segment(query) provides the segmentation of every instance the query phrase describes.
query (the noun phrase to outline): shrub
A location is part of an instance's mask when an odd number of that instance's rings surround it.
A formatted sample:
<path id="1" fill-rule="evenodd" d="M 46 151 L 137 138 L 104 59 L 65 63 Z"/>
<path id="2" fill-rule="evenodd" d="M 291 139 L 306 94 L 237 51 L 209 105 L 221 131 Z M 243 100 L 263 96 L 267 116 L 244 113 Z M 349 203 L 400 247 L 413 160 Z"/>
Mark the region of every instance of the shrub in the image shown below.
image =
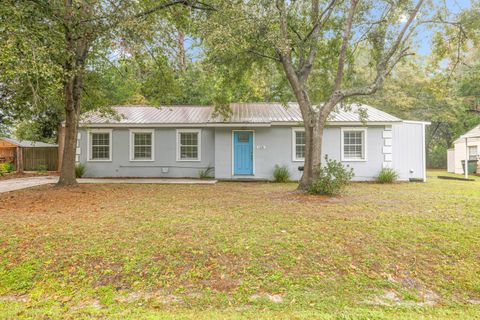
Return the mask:
<path id="1" fill-rule="evenodd" d="M 8 162 L 10 163 L 1 163 L 0 166 L 0 176 L 2 176 L 7 173 L 9 173 L 15 171 L 15 165 L 14 167 L 13 163 Z"/>
<path id="2" fill-rule="evenodd" d="M 9 173 L 14 172 L 16 170 L 15 165 L 11 162 L 10 162 L 6 164 L 8 174 Z"/>
<path id="3" fill-rule="evenodd" d="M 383 168 L 380 172 L 378 176 L 377 181 L 380 183 L 392 183 L 397 180 L 398 176 L 397 172 L 393 169 L 389 168 Z"/>
<path id="4" fill-rule="evenodd" d="M 214 167 L 209 167 L 206 169 L 200 170 L 199 173 L 199 178 L 202 179 L 208 179 L 212 178 L 213 168 Z"/>
<path id="5" fill-rule="evenodd" d="M 287 167 L 286 166 L 282 166 L 276 165 L 275 166 L 273 173 L 274 181 L 277 182 L 281 183 L 288 182 L 290 177 L 290 173 Z"/>
<path id="6" fill-rule="evenodd" d="M 341 162 L 334 160 L 329 159 L 327 155 L 325 157 L 326 164 L 323 166 L 321 165 L 315 169 L 314 174 L 314 178 L 312 184 L 308 187 L 307 192 L 314 194 L 335 195 L 341 193 L 351 180 L 353 178 L 354 174 L 353 168 L 349 168 L 348 166 L 344 166 Z"/>
<path id="7" fill-rule="evenodd" d="M 8 173 L 7 163 L 3 163 L 1 164 L 0 165 L 0 176 L 2 176 L 7 173 Z"/>
<path id="8" fill-rule="evenodd" d="M 82 178 L 84 175 L 86 171 L 86 165 L 81 163 L 79 163 L 75 165 L 75 174 L 76 178 Z"/>

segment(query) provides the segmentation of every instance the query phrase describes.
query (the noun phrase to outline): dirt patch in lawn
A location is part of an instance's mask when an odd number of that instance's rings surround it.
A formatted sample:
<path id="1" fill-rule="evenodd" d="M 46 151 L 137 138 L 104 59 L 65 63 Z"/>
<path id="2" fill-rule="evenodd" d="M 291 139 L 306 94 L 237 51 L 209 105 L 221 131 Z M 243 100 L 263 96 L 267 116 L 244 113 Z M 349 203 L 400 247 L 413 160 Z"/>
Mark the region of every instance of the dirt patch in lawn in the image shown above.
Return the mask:
<path id="1" fill-rule="evenodd" d="M 13 211 L 32 214 L 46 213 L 56 213 L 68 216 L 91 210 L 97 211 L 105 209 L 107 204 L 111 207 L 111 201 L 123 197 L 127 197 L 127 193 L 121 192 L 126 188 L 112 186 L 110 187 L 89 185 L 72 188 L 59 188 L 53 185 L 46 185 L 0 195 L 1 206 L 0 207 L 0 213 L 5 213 Z"/>

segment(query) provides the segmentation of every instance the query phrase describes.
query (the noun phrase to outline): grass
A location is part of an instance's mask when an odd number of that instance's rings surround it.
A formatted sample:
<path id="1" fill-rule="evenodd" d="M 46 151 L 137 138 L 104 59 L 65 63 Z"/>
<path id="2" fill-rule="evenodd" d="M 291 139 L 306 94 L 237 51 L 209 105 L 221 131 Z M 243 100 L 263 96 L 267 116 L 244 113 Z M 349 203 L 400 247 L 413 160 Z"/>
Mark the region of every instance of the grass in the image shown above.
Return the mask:
<path id="1" fill-rule="evenodd" d="M 469 182 L 431 179 L 426 183 L 400 183 L 387 186 L 373 183 L 351 184 L 343 197 L 329 198 L 294 193 L 295 184 L 251 183 L 219 183 L 215 185 L 84 185 L 75 189 L 63 189 L 47 186 L 0 195 L 0 318 L 26 318 L 223 319 L 251 318 L 280 319 L 302 318 L 333 319 L 473 319 L 480 317 L 480 248 L 480 181 Z"/>
<path id="2" fill-rule="evenodd" d="M 427 171 L 427 176 L 433 177 L 442 176 L 447 176 L 460 178 L 464 178 L 464 174 L 458 174 L 446 172 L 446 170 L 436 169 L 429 169 L 431 170 Z M 472 179 L 480 181 L 480 176 L 469 174 L 467 178 Z"/>

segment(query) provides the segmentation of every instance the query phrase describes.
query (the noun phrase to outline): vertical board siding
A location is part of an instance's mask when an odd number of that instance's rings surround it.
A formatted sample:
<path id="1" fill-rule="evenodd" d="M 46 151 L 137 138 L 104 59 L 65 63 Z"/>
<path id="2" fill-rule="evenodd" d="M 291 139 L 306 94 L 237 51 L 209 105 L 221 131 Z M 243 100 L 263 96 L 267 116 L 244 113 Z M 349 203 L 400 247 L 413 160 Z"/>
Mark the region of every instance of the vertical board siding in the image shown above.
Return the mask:
<path id="1" fill-rule="evenodd" d="M 393 127 L 393 144 L 394 148 L 393 153 L 393 162 L 394 168 L 399 175 L 399 180 L 407 180 L 411 178 L 423 178 L 424 174 L 424 170 L 423 129 L 423 125 L 420 123 L 410 123 L 404 122 L 399 124 L 395 124 Z"/>
<path id="2" fill-rule="evenodd" d="M 45 167 L 49 171 L 57 171 L 58 167 L 58 147 L 36 147 L 34 148 L 22 148 L 23 154 L 23 163 L 25 171 L 35 171 Z"/>

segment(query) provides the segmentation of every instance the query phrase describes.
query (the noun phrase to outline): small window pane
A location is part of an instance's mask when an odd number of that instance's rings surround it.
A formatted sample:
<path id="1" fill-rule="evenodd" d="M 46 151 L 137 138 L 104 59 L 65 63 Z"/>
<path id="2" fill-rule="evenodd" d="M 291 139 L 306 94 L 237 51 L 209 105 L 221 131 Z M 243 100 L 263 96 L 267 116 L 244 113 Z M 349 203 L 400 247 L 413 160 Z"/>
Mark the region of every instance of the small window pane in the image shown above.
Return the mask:
<path id="1" fill-rule="evenodd" d="M 197 145 L 198 141 L 198 133 L 193 133 L 181 133 L 181 144 L 184 145 Z"/>
<path id="2" fill-rule="evenodd" d="M 134 136 L 134 141 L 135 145 L 151 145 L 151 137 L 152 137 L 151 133 L 135 133 Z"/>
<path id="3" fill-rule="evenodd" d="M 184 159 L 196 159 L 198 156 L 198 147 L 194 146 L 181 146 L 181 158 Z"/>
<path id="4" fill-rule="evenodd" d="M 249 141 L 249 137 L 251 136 L 247 133 L 238 133 L 238 142 L 243 143 L 248 143 Z"/>
<path id="5" fill-rule="evenodd" d="M 305 132 L 301 131 L 296 131 L 296 142 L 297 146 L 299 144 L 305 144 Z"/>
<path id="6" fill-rule="evenodd" d="M 304 159 L 305 157 L 305 146 L 303 145 L 297 145 L 296 148 L 296 158 L 299 159 Z"/>

